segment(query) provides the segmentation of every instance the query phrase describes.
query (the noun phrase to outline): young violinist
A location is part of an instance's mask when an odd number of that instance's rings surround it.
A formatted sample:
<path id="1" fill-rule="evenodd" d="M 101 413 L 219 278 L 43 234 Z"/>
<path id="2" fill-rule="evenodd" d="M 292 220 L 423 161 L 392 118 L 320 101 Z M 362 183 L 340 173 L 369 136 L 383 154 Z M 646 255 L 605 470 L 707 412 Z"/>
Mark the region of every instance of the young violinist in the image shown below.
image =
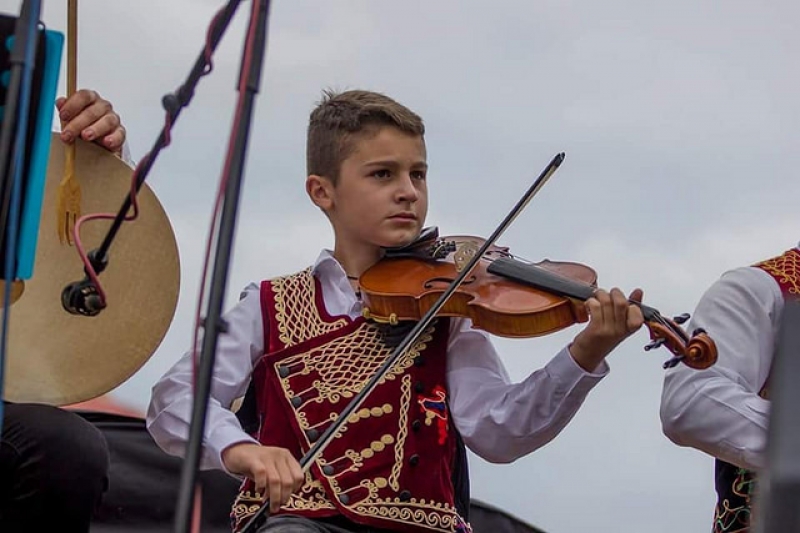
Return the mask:
<path id="1" fill-rule="evenodd" d="M 726 273 L 704 293 L 694 313 L 689 329 L 702 328 L 714 339 L 718 350 L 717 363 L 705 370 L 694 370 L 681 366 L 673 368 L 666 374 L 662 393 L 661 418 L 664 432 L 675 444 L 696 448 L 714 457 L 717 501 L 713 527 L 715 533 L 745 533 L 751 531 L 751 500 L 755 492 L 756 473 L 765 466 L 768 421 L 769 416 L 768 382 L 786 298 L 800 296 L 800 247 L 791 249 L 781 255 L 748 267 L 742 267 Z"/>
<path id="2" fill-rule="evenodd" d="M 233 508 L 234 529 L 240 528 L 269 497 L 271 516 L 260 532 L 467 531 L 466 508 L 462 490 L 463 444 L 489 462 L 509 463 L 548 443 L 566 426 L 593 387 L 608 373 L 605 356 L 643 324 L 642 312 L 617 289 L 599 292 L 586 303 L 591 320 L 575 339 L 542 368 L 519 383 L 511 382 L 487 334 L 472 327 L 468 318 L 439 318 L 377 386 L 304 476 L 298 461 L 392 350 L 383 341 L 381 328 L 361 317 L 358 277 L 382 258 L 385 249 L 409 244 L 421 234 L 428 207 L 426 146 L 422 119 L 410 109 L 379 93 L 358 90 L 327 94 L 311 114 L 307 139 L 307 195 L 331 223 L 335 237 L 332 250 L 322 250 L 311 268 L 246 287 L 238 304 L 225 314 L 228 330 L 219 340 L 201 467 L 222 469 L 246 479 Z M 159 445 L 170 454 L 182 454 L 189 430 L 192 372 L 191 353 L 186 353 L 154 387 L 147 417 L 148 428 Z M 230 407 L 253 383 L 260 425 L 252 435 L 245 432 Z M 641 290 L 630 295 L 638 301 Z"/>
<path id="3" fill-rule="evenodd" d="M 29 403 L 4 403 L 2 434 L 0 438 L 0 531 L 7 533 L 38 531 L 88 532 L 92 514 L 108 484 L 108 452 L 105 440 L 99 430 L 74 413 L 53 406 Z M 56 103 L 62 127 L 60 137 L 64 143 L 73 143 L 77 137 L 94 142 L 112 152 L 127 157 L 126 133 L 111 103 L 92 90 L 78 90 L 68 98 L 59 98 Z M 68 348 L 62 356 L 69 357 Z"/>

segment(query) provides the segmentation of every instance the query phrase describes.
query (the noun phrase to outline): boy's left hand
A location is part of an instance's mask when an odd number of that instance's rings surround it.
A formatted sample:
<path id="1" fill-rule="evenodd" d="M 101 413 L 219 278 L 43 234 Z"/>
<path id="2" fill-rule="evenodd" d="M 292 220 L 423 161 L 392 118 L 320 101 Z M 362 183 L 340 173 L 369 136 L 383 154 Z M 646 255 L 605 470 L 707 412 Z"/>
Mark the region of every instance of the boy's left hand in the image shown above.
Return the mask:
<path id="1" fill-rule="evenodd" d="M 62 127 L 61 140 L 70 145 L 78 136 L 84 140 L 93 142 L 119 155 L 126 138 L 126 131 L 118 114 L 114 111 L 111 103 L 103 98 L 96 91 L 85 89 L 81 89 L 68 98 L 60 97 L 55 101 Z"/>
<path id="2" fill-rule="evenodd" d="M 600 290 L 596 292 L 594 297 L 587 300 L 586 305 L 590 317 L 590 321 L 586 328 L 576 336 L 569 350 L 576 362 L 587 371 L 591 372 L 595 370 L 609 353 L 621 342 L 640 328 L 644 321 L 641 309 L 637 305 L 630 303 L 619 289 L 613 288 L 610 293 Z M 630 296 L 630 301 L 641 302 L 643 294 L 640 289 L 635 289 Z"/>

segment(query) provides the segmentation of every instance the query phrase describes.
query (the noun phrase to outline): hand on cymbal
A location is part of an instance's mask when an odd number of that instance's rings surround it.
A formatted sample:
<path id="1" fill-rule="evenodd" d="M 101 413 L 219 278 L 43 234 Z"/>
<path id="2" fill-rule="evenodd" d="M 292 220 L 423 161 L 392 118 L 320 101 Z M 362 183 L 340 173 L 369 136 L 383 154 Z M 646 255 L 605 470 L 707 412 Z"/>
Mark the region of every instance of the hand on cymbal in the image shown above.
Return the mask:
<path id="1" fill-rule="evenodd" d="M 84 140 L 93 142 L 115 153 L 120 154 L 126 138 L 126 131 L 119 116 L 113 109 L 112 103 L 103 98 L 95 91 L 87 89 L 81 89 L 68 98 L 62 97 L 58 98 L 56 103 L 62 128 L 61 138 L 63 142 L 70 144 L 79 136 Z"/>

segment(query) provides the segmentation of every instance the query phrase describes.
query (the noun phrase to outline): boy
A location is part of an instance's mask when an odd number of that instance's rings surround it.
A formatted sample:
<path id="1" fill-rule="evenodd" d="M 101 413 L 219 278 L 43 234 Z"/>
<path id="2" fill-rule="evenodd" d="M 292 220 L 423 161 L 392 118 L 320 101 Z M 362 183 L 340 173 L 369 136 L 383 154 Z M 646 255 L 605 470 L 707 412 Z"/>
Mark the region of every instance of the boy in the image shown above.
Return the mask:
<path id="1" fill-rule="evenodd" d="M 699 327 L 706 330 L 718 347 L 718 359 L 715 365 L 703 371 L 675 367 L 666 374 L 662 394 L 661 417 L 664 434 L 678 445 L 694 447 L 715 457 L 717 503 L 713 527 L 715 533 L 745 533 L 751 530 L 751 500 L 755 492 L 755 472 L 765 467 L 769 405 L 767 386 L 786 299 L 800 295 L 800 248 L 794 248 L 781 255 L 753 266 L 739 268 L 726 273 L 706 291 L 697 306 L 689 330 Z"/>
<path id="2" fill-rule="evenodd" d="M 512 384 L 487 335 L 465 319 L 439 319 L 396 365 L 304 476 L 297 462 L 390 352 L 377 326 L 362 319 L 357 280 L 361 273 L 381 259 L 385 248 L 407 245 L 421 233 L 427 211 L 426 158 L 423 121 L 415 113 L 384 95 L 366 91 L 350 91 L 339 94 L 328 93 L 311 115 L 307 143 L 307 194 L 329 219 L 336 237 L 333 251 L 323 250 L 313 267 L 299 273 L 248 287 L 239 303 L 226 315 L 230 330 L 220 337 L 202 464 L 248 478 L 234 506 L 235 528 L 242 526 L 268 496 L 273 515 L 261 531 L 332 532 L 361 531 L 467 531 L 455 486 L 460 437 L 478 455 L 492 462 L 510 462 L 549 442 L 568 423 L 589 391 L 608 371 L 603 358 L 644 322 L 640 311 L 618 290 L 600 291 L 587 304 L 591 319 L 587 327 L 545 367 L 518 384 Z M 181 454 L 188 431 L 191 396 L 191 357 L 188 353 L 154 387 L 147 419 L 155 440 L 169 453 Z M 245 392 L 251 379 L 254 383 L 261 426 L 253 437 L 244 432 L 228 406 Z M 638 289 L 631 297 L 641 299 Z"/>

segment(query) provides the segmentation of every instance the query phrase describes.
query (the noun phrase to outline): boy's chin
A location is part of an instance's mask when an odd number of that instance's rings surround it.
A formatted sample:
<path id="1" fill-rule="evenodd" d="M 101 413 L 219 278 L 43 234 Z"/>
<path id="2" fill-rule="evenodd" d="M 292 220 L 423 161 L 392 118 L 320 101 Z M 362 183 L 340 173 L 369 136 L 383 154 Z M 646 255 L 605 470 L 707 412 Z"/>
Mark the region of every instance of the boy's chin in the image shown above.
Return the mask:
<path id="1" fill-rule="evenodd" d="M 419 235 L 419 231 L 409 231 L 387 236 L 381 240 L 380 246 L 383 248 L 395 248 L 404 247 L 414 242 Z"/>

